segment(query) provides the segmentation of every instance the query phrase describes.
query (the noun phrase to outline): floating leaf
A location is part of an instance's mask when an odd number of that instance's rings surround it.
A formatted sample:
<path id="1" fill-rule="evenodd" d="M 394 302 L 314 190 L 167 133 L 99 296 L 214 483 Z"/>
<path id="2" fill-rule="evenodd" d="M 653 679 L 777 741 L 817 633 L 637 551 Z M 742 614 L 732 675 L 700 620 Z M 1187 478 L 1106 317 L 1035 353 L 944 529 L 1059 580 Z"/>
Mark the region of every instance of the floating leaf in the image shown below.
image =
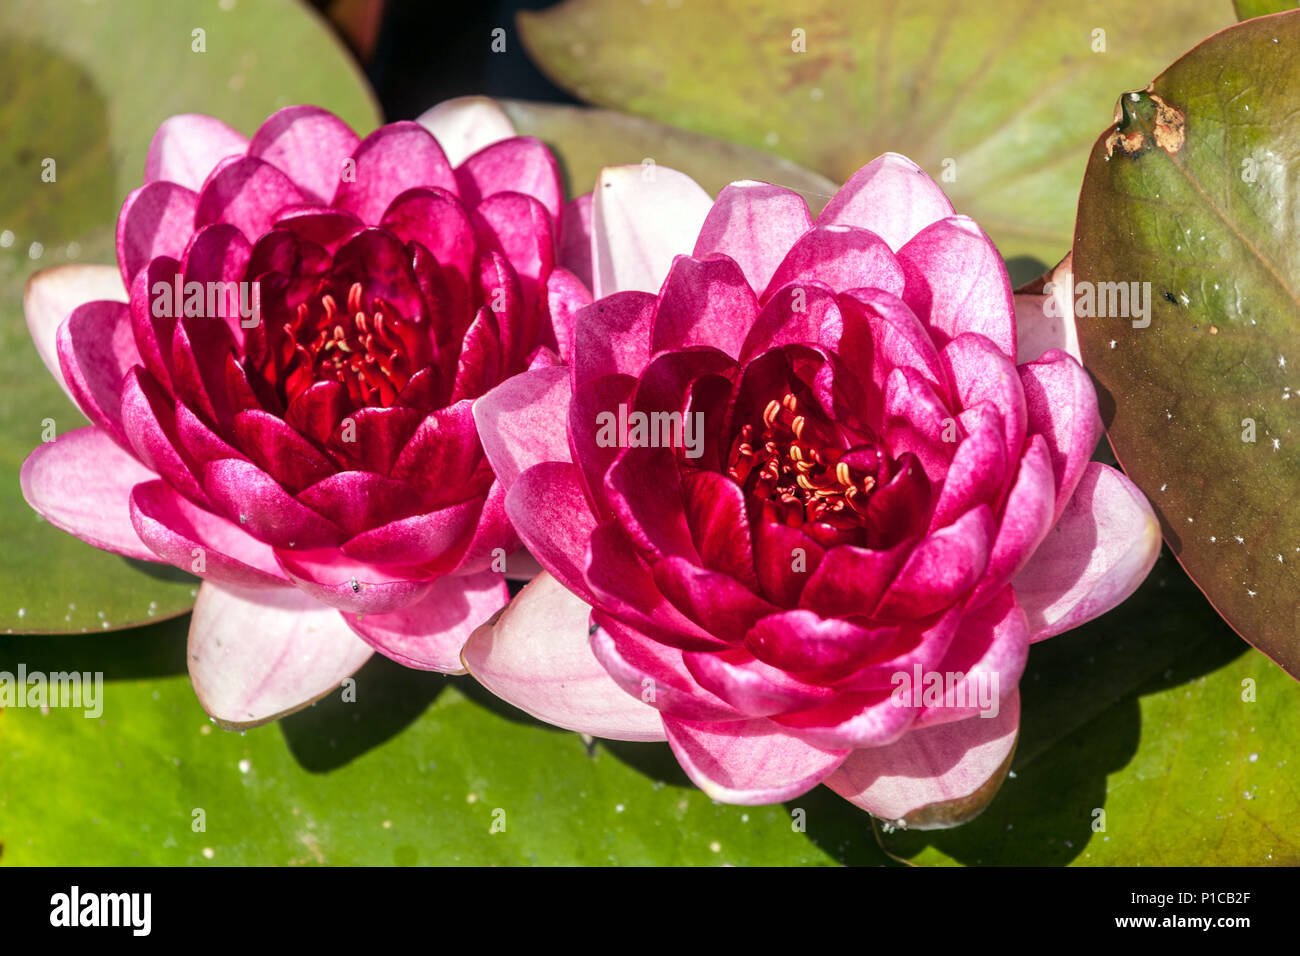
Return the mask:
<path id="1" fill-rule="evenodd" d="M 1106 314 L 1077 320 L 1084 362 L 1098 381 L 1109 435 L 1119 461 L 1153 501 L 1171 550 L 1235 630 L 1297 677 L 1300 672 L 1300 397 L 1300 180 L 1293 160 L 1300 143 L 1300 11 L 1244 22 L 1207 40 L 1168 68 L 1146 90 L 1121 97 L 1117 122 L 1094 146 L 1080 200 L 1074 259 L 1076 311 Z"/>
<path id="2" fill-rule="evenodd" d="M 72 261 L 113 263 L 113 234 L 120 202 L 141 181 L 147 148 L 157 124 L 176 112 L 207 112 L 249 134 L 272 111 L 289 103 L 314 102 L 332 109 L 364 131 L 376 125 L 377 110 L 361 75 L 324 26 L 289 0 L 231 5 L 205 4 L 202 10 L 161 0 L 119 4 L 24 0 L 0 8 L 0 186 L 0 541 L 0 631 L 81 631 L 120 627 L 180 613 L 192 606 L 196 579 L 168 567 L 148 565 L 100 552 L 43 522 L 24 502 L 18 484 L 18 466 L 52 427 L 58 435 L 85 424 L 81 415 L 64 396 L 32 348 L 21 309 L 26 278 L 37 269 Z"/>

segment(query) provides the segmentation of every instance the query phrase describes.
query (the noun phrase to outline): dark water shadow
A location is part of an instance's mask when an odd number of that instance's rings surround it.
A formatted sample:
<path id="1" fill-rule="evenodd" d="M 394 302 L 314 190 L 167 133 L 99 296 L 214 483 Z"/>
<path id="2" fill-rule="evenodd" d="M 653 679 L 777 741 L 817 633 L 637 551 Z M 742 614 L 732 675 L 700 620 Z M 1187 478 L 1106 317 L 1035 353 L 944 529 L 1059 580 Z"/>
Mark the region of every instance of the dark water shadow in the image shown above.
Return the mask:
<path id="1" fill-rule="evenodd" d="M 292 754 L 302 768 L 314 773 L 327 773 L 343 766 L 397 735 L 419 718 L 453 679 L 441 674 L 407 668 L 377 653 L 354 676 L 354 699 L 344 700 L 350 689 L 341 688 L 308 708 L 281 719 L 278 725 Z"/>
<path id="2" fill-rule="evenodd" d="M 187 674 L 186 645 L 190 616 L 186 615 L 130 630 L 81 634 L 40 634 L 6 635 L 0 638 L 0 671 L 16 673 L 19 663 L 23 664 L 28 672 L 100 672 L 106 681 L 150 679 Z"/>

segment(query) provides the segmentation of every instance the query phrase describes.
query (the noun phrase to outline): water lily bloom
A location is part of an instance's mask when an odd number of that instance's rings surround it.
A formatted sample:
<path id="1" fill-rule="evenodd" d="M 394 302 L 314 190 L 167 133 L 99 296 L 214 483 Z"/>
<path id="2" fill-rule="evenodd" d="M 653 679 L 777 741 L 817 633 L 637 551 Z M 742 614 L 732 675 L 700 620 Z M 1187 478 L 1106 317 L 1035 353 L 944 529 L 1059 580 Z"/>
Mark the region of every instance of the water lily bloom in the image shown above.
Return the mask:
<path id="1" fill-rule="evenodd" d="M 45 363 L 91 422 L 33 450 L 20 475 L 26 500 L 52 523 L 94 545 L 133 558 L 170 563 L 203 577 L 188 638 L 190 673 L 201 703 L 221 723 L 246 726 L 273 718 L 328 693 L 377 650 L 410 667 L 460 673 L 459 649 L 472 629 L 507 602 L 503 558 L 519 546 L 503 510 L 504 489 L 486 463 L 471 416 L 472 400 L 529 366 L 555 363 L 567 349 L 573 311 L 591 301 L 584 283 L 557 262 L 563 193 L 554 157 L 539 140 L 517 136 L 504 112 L 489 100 L 474 98 L 441 103 L 416 121 L 387 124 L 362 139 L 337 117 L 311 105 L 286 108 L 269 117 L 249 140 L 211 116 L 181 115 L 164 121 L 149 147 L 144 184 L 126 198 L 116 229 L 117 267 L 68 266 L 35 275 L 24 300 L 30 329 Z"/>
<path id="2" fill-rule="evenodd" d="M 749 805 L 789 800 L 821 783 L 879 817 L 917 827 L 953 826 L 983 809 L 1007 772 L 1019 728 L 1018 684 L 1031 644 L 1087 622 L 1128 596 L 1153 566 L 1161 536 L 1149 504 L 1123 473 L 1090 460 L 1102 432 L 1094 386 L 1078 361 L 1059 349 L 1019 357 L 1013 293 L 997 249 L 921 169 L 901 156 L 884 155 L 857 172 L 814 220 L 800 195 L 762 182 L 734 182 L 713 201 L 692 181 L 668 169 L 607 168 L 593 196 L 592 231 L 595 303 L 576 314 L 571 366 L 536 369 L 502 383 L 474 404 L 481 437 L 520 537 L 545 569 L 495 621 L 472 634 L 462 654 L 471 673 L 500 696 L 545 721 L 601 737 L 667 741 L 687 774 L 716 800 Z"/>

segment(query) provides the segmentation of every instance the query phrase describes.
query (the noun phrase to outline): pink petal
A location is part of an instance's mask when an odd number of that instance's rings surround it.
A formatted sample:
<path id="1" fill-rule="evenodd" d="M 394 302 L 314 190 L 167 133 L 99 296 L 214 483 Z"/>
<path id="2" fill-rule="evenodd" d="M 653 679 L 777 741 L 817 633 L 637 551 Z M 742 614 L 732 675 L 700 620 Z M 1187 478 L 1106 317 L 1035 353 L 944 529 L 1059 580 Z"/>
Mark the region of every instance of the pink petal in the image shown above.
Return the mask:
<path id="1" fill-rule="evenodd" d="M 948 343 L 940 353 L 951 393 L 961 409 L 969 409 L 983 401 L 991 401 L 1003 418 L 1008 456 L 1013 460 L 1019 457 L 1026 432 L 1027 415 L 1025 395 L 1019 374 L 1010 357 L 990 340 L 976 333 L 964 333 Z"/>
<path id="2" fill-rule="evenodd" d="M 1009 279 L 1003 260 L 993 243 L 974 221 L 965 216 L 953 216 L 928 225 L 899 250 L 898 258 L 908 282 L 903 297 L 918 315 L 925 316 L 939 346 L 965 332 L 976 332 L 991 340 L 1010 358 L 1016 355 L 1015 313 Z"/>
<path id="3" fill-rule="evenodd" d="M 855 750 L 825 782 L 832 790 L 881 819 L 920 829 L 951 827 L 975 816 L 991 799 L 1009 762 L 1018 734 L 1019 703 L 1018 692 L 1003 700 L 997 718 L 975 718 L 913 731 L 887 747 Z"/>
<path id="4" fill-rule="evenodd" d="M 1060 349 L 1082 364 L 1073 307 L 1072 253 L 1058 264 L 1041 294 L 1029 293 L 1014 294 L 1017 340 L 1017 364 L 1021 365 L 1035 360 L 1050 349 Z"/>
<path id="5" fill-rule="evenodd" d="M 665 716 L 663 720 L 669 743 L 680 764 L 694 782 L 712 798 L 721 802 L 745 805 L 777 803 L 803 794 L 822 781 L 841 764 L 850 751 L 815 747 L 792 736 L 766 719 L 711 723 L 691 721 Z"/>
<path id="6" fill-rule="evenodd" d="M 96 427 L 84 427 L 65 433 L 33 450 L 21 467 L 20 482 L 23 495 L 29 505 L 53 525 L 98 548 L 141 560 L 156 562 L 158 557 L 143 544 L 132 526 L 128 502 L 133 486 L 157 478 Z"/>
<path id="7" fill-rule="evenodd" d="M 416 121 L 434 135 L 451 165 L 458 166 L 468 157 L 485 147 L 516 135 L 513 124 L 503 109 L 492 99 L 482 96 L 464 96 L 443 101 L 421 114 Z"/>
<path id="8" fill-rule="evenodd" d="M 643 370 L 651 355 L 651 333 L 657 301 L 656 297 L 647 293 L 634 291 L 615 293 L 578 311 L 574 318 L 575 338 L 575 354 L 573 364 L 574 384 L 575 388 L 595 378 L 615 374 L 637 375 Z"/>
<path id="9" fill-rule="evenodd" d="M 1161 540 L 1159 525 L 1150 506 L 1140 490 L 1122 472 L 1093 461 L 1087 465 L 1071 499 L 1057 523 L 1013 582 L 1017 598 L 1028 616 L 1032 640 L 1037 641 L 1071 629 L 1101 615 L 1128 597 L 1146 577 L 1158 557 Z"/>
<path id="10" fill-rule="evenodd" d="M 485 452 L 494 472 L 508 491 L 523 471 L 542 461 L 570 461 L 565 425 L 570 394 L 570 374 L 567 368 L 560 366 L 539 368 L 510 378 L 474 402 L 473 414 Z"/>
<path id="11" fill-rule="evenodd" d="M 127 445 L 121 417 L 122 383 L 127 371 L 143 361 L 136 347 L 127 304 L 121 302 L 97 301 L 77 307 L 59 328 L 56 342 L 64 381 L 79 407 L 93 423 L 102 428 L 120 444 Z"/>
<path id="12" fill-rule="evenodd" d="M 438 143 L 427 130 L 413 122 L 403 121 L 384 126 L 369 135 L 354 151 L 355 180 L 344 179 L 339 182 L 332 205 L 350 211 L 367 224 L 378 223 L 392 200 L 406 190 L 415 187 L 437 187 L 456 193 L 456 181 L 450 165 Z"/>
<path id="13" fill-rule="evenodd" d="M 563 364 L 572 365 L 574 357 L 576 314 L 584 308 L 592 304 L 592 297 L 588 289 L 576 275 L 563 268 L 556 267 L 551 270 L 546 285 L 546 304 L 551 320 L 552 332 L 556 341 L 559 358 Z"/>
<path id="14" fill-rule="evenodd" d="M 594 655 L 589 644 L 589 607 L 545 573 L 526 586 L 492 625 L 484 625 L 472 634 L 463 651 L 464 664 L 476 679 L 496 695 L 538 719 L 563 728 L 605 738 L 639 741 L 665 740 L 659 711 L 627 692 L 612 679 Z"/>
<path id="15" fill-rule="evenodd" d="M 1059 351 L 1049 351 L 1033 362 L 1020 367 L 1019 372 L 1025 398 L 1029 431 L 1041 434 L 1047 442 L 1056 483 L 1054 518 L 1060 518 L 1103 433 L 1095 389 L 1089 375 L 1076 360 Z"/>
<path id="16" fill-rule="evenodd" d="M 285 716 L 339 689 L 343 680 L 357 671 L 371 655 L 371 649 L 348 629 L 338 614 L 293 587 L 251 590 L 207 581 L 200 588 L 190 625 L 188 645 L 189 673 L 201 706 L 218 724 L 228 729 L 246 729 Z"/>
<path id="17" fill-rule="evenodd" d="M 350 613 L 342 615 L 348 625 L 369 644 L 386 656 L 408 667 L 450 674 L 465 674 L 461 658 L 462 649 L 474 630 L 488 621 L 509 602 L 508 588 L 502 575 L 492 571 L 481 571 L 476 573 L 438 578 L 420 601 L 390 613 L 358 615 Z"/>
<path id="18" fill-rule="evenodd" d="M 953 214 L 953 207 L 939 186 L 918 166 L 906 157 L 893 153 L 886 153 L 873 160 L 853 175 L 829 202 L 818 218 L 817 225 L 848 225 L 870 230 L 883 238 L 893 250 L 899 250 L 917 233 L 931 223 Z"/>
<path id="19" fill-rule="evenodd" d="M 119 270 L 110 266 L 76 264 L 48 268 L 33 274 L 26 284 L 23 305 L 28 328 L 37 351 L 47 368 L 65 391 L 72 397 L 60 367 L 57 348 L 58 327 L 77 307 L 95 300 L 127 300 L 127 294 Z"/>
<path id="20" fill-rule="evenodd" d="M 592 233 L 593 197 L 590 192 L 569 201 L 562 209 L 558 250 L 558 263 L 573 273 L 589 289 L 593 288 L 593 240 Z"/>
<path id="21" fill-rule="evenodd" d="M 743 715 L 700 685 L 685 667 L 682 650 L 661 643 L 596 608 L 592 615 L 593 622 L 600 626 L 591 634 L 590 642 L 592 651 L 611 678 L 626 692 L 665 714 L 693 720 L 714 721 L 744 720 Z"/>
<path id="22" fill-rule="evenodd" d="M 707 215 L 695 245 L 693 256 L 701 258 L 720 252 L 736 261 L 754 290 L 766 289 L 777 267 L 794 244 L 813 225 L 806 201 L 797 193 L 781 187 L 753 181 L 738 181 L 724 187 Z"/>
<path id="23" fill-rule="evenodd" d="M 248 588 L 286 586 L 290 583 L 278 566 L 271 548 L 248 535 L 231 522 L 198 507 L 176 493 L 163 481 L 153 480 L 136 485 L 130 493 L 130 520 L 139 538 L 162 560 L 206 579 Z M 201 556 L 202 566 L 195 564 Z"/>
<path id="24" fill-rule="evenodd" d="M 272 227 L 282 209 L 302 203 L 306 197 L 289 176 L 270 163 L 248 156 L 230 161 L 217 170 L 204 185 L 198 197 L 194 215 L 194 227 L 219 222 L 228 223 L 238 228 L 251 243 Z"/>
<path id="25" fill-rule="evenodd" d="M 1028 441 L 1013 484 L 1008 493 L 1001 521 L 990 554 L 988 567 L 970 603 L 975 606 L 1004 587 L 1027 563 L 1051 528 L 1054 520 L 1055 484 L 1046 442 L 1040 435 L 1033 435 Z"/>
<path id="26" fill-rule="evenodd" d="M 658 292 L 675 255 L 690 252 L 713 203 L 707 193 L 686 175 L 662 166 L 627 165 L 603 168 L 594 195 L 592 217 L 593 245 L 593 293 L 597 299 L 619 291 Z"/>
<path id="27" fill-rule="evenodd" d="M 652 352 L 696 346 L 712 346 L 734 358 L 738 356 L 743 343 L 758 314 L 757 298 L 737 264 L 725 256 L 704 260 L 681 256 L 674 260 L 659 298 L 653 322 Z"/>
<path id="28" fill-rule="evenodd" d="M 359 138 L 346 123 L 330 112 L 315 106 L 303 105 L 286 107 L 271 115 L 256 132 L 248 148 L 248 154 L 273 164 L 290 177 L 298 187 L 314 200 L 324 203 L 329 202 L 341 180 L 344 162 L 358 146 Z"/>
<path id="29" fill-rule="evenodd" d="M 420 601 L 428 592 L 430 583 L 419 569 L 398 564 L 377 566 L 349 558 L 336 549 L 302 550 L 277 549 L 274 554 L 283 571 L 298 587 L 321 603 L 354 614 L 385 614 L 405 608 Z"/>
<path id="30" fill-rule="evenodd" d="M 340 544 L 346 537 L 345 533 L 318 513 L 301 504 L 287 493 L 269 476 L 250 462 L 232 459 L 210 461 L 202 466 L 200 475 L 204 489 L 219 512 L 265 543 L 279 547 L 313 548 Z"/>
<path id="31" fill-rule="evenodd" d="M 117 259 L 124 282 L 129 287 L 137 272 L 157 256 L 169 256 L 179 260 L 194 229 L 198 195 L 189 189 L 167 181 L 157 181 L 146 184 L 129 194 L 119 214 L 116 236 Z"/>
<path id="32" fill-rule="evenodd" d="M 182 114 L 169 117 L 160 124 L 150 144 L 146 160 L 144 183 L 162 180 L 169 181 L 197 192 L 210 173 L 222 159 L 243 154 L 250 145 L 245 137 L 217 118 L 201 114 Z"/>
<path id="33" fill-rule="evenodd" d="M 759 298 L 764 302 L 779 288 L 793 282 L 821 282 L 838 292 L 862 288 L 880 289 L 899 297 L 904 289 L 904 274 L 893 253 L 884 240 L 872 232 L 847 226 L 819 224 L 800 238 L 777 267 L 767 288 Z"/>
<path id="34" fill-rule="evenodd" d="M 917 545 L 882 598 L 876 613 L 885 618 L 915 619 L 944 609 L 966 594 L 976 585 L 987 566 L 996 528 L 988 506 L 980 505 L 968 512 L 951 525 L 932 534 Z"/>
<path id="35" fill-rule="evenodd" d="M 542 142 L 532 137 L 515 136 L 484 147 L 467 158 L 455 171 L 459 194 L 468 206 L 475 206 L 497 193 L 514 192 L 534 198 L 546 209 L 553 221 L 559 221 L 563 199 L 563 188 L 557 163 L 554 156 Z"/>
<path id="36" fill-rule="evenodd" d="M 595 601 L 584 574 L 587 547 L 597 523 L 588 506 L 576 466 L 566 462 L 542 462 L 525 471 L 511 488 L 506 497 L 506 509 L 520 538 L 535 558 L 567 588 L 589 601 Z"/>

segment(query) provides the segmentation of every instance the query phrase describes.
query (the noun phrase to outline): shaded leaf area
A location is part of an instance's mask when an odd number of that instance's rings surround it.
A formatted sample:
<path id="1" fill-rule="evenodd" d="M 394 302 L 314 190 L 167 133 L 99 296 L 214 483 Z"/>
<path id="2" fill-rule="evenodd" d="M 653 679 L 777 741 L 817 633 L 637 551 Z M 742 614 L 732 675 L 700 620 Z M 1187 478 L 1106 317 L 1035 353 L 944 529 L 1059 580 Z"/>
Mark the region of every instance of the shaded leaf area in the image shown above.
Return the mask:
<path id="1" fill-rule="evenodd" d="M 1300 5 L 1296 0 L 1233 0 L 1238 19 L 1243 20 L 1295 9 Z"/>
<path id="2" fill-rule="evenodd" d="M 890 0 L 862 5 L 819 0 L 794 6 L 774 0 L 736 0 L 683 4 L 610 4 L 594 0 L 569 0 L 542 12 L 519 14 L 519 30 L 527 49 L 546 75 L 581 99 L 773 152 L 839 181 L 885 150 L 905 153 L 941 182 L 959 211 L 975 217 L 1012 262 L 1015 283 L 1028 280 L 1068 251 L 1080 179 L 1096 129 L 1110 116 L 1116 85 L 1140 86 L 1173 58 L 1234 18 L 1229 0 L 1207 2 L 1103 0 L 1086 4 L 1009 0 L 975 4 L 941 0 Z"/>
<path id="3" fill-rule="evenodd" d="M 195 8 L 166 0 L 89 4 L 75 0 L 20 0 L 0 8 L 0 198 L 0 542 L 0 631 L 84 631 L 117 628 L 183 613 L 192 605 L 196 581 L 189 575 L 100 552 L 43 522 L 24 502 L 18 484 L 18 468 L 33 446 L 86 423 L 48 373 L 30 342 L 22 313 L 23 286 L 35 270 L 71 262 L 114 262 L 113 238 L 118 210 L 127 192 L 140 184 L 148 144 L 159 122 L 177 112 L 207 112 L 248 134 L 272 111 L 291 103 L 312 102 L 333 109 L 363 132 L 375 126 L 378 113 L 363 78 L 324 24 L 290 0 Z"/>
<path id="4" fill-rule="evenodd" d="M 1094 316 L 1077 322 L 1084 361 L 1098 382 L 1104 417 L 1116 455 L 1156 507 L 1170 549 L 1235 629 L 1294 675 L 1300 676 L 1300 511 L 1294 500 L 1300 481 L 1300 405 L 1296 345 L 1300 327 L 1300 174 L 1293 160 L 1300 145 L 1300 86 L 1300 15 L 1300 11 L 1245 22 L 1212 38 L 1166 69 L 1147 90 L 1123 95 L 1116 123 L 1095 145 L 1080 200 L 1073 271 L 1083 293 L 1096 289 Z M 1135 294 L 1150 307 L 1134 308 Z"/>

